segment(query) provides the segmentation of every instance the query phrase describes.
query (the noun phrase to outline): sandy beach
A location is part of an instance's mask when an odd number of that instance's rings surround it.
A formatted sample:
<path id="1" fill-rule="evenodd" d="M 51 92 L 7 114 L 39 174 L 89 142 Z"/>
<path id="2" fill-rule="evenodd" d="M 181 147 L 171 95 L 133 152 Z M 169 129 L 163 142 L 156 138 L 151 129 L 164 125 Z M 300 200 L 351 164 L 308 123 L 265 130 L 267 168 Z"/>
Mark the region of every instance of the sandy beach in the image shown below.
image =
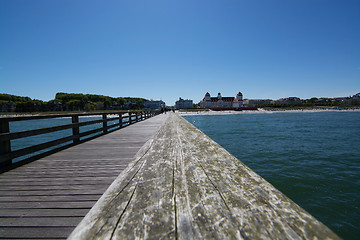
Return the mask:
<path id="1" fill-rule="evenodd" d="M 286 110 L 282 109 L 276 110 L 267 110 L 260 108 L 257 110 L 250 110 L 236 111 L 232 110 L 222 111 L 215 111 L 211 110 L 207 111 L 191 111 L 187 112 L 177 111 L 181 116 L 198 115 L 220 115 L 239 114 L 263 114 L 284 113 L 294 113 L 315 112 L 349 112 L 360 111 L 360 109 L 308 109 L 302 109 Z"/>

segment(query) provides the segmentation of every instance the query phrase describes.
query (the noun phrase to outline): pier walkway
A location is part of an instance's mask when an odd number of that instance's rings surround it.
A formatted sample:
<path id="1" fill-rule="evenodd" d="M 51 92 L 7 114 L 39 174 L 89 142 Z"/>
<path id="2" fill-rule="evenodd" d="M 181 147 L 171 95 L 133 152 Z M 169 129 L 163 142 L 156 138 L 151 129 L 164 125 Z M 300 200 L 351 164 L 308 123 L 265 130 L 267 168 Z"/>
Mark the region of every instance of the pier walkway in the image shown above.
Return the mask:
<path id="1" fill-rule="evenodd" d="M 169 114 L 162 114 L 113 132 L 95 139 L 75 146 L 38 160 L 0 175 L 0 239 L 66 239 L 102 195 L 123 169 L 125 169 L 138 151 L 158 130 Z"/>
<path id="2" fill-rule="evenodd" d="M 69 240 L 78 239 L 191 239 L 340 239 L 333 232 L 296 204 L 265 180 L 183 118 L 172 112 L 159 131 L 140 150 L 128 166 L 111 185 L 70 236 Z"/>

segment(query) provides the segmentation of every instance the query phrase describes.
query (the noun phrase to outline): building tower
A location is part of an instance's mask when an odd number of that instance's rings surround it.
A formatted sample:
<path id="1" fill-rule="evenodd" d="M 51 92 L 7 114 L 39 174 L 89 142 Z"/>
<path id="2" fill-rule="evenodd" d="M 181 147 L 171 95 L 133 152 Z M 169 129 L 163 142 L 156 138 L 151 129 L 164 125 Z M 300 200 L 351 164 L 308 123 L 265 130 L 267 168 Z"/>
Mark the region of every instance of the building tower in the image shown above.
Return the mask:
<path id="1" fill-rule="evenodd" d="M 204 101 L 211 101 L 211 97 L 209 92 L 208 92 L 205 94 Z"/>
<path id="2" fill-rule="evenodd" d="M 237 99 L 239 103 L 239 107 L 242 107 L 243 105 L 243 96 L 241 92 L 238 92 L 237 96 L 236 94 L 236 99 Z"/>

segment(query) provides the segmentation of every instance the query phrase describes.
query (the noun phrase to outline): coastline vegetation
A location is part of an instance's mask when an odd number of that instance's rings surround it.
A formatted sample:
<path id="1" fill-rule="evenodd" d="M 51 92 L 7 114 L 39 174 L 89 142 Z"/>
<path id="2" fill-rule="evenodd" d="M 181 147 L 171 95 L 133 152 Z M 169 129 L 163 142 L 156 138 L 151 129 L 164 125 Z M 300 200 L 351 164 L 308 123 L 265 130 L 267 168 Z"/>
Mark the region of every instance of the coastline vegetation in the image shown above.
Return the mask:
<path id="1" fill-rule="evenodd" d="M 266 110 L 282 110 L 280 109 L 286 110 L 319 109 L 327 109 L 331 108 L 336 109 L 359 109 L 360 107 L 360 99 L 357 99 L 353 98 L 346 101 L 337 101 L 336 99 L 326 98 L 319 99 L 315 98 L 310 98 L 312 99 L 307 99 L 294 103 L 275 103 L 259 104 L 255 106 Z"/>
<path id="2" fill-rule="evenodd" d="M 84 111 L 117 110 L 134 110 L 143 108 L 143 103 L 148 100 L 143 98 L 125 97 L 118 97 L 116 98 L 107 96 L 92 94 L 66 93 L 60 92 L 56 94 L 55 99 L 48 101 L 44 101 L 30 98 L 7 94 L 0 94 L 0 112 L 19 112 L 23 113 L 46 112 L 73 111 Z"/>

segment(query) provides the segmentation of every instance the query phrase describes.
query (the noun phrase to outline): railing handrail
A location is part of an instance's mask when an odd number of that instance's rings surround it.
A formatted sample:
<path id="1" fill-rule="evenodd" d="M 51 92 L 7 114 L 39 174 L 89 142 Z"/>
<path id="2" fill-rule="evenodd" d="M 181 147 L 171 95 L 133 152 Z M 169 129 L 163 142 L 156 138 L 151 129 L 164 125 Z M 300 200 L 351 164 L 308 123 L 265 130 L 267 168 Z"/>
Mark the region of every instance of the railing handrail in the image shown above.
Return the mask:
<path id="1" fill-rule="evenodd" d="M 151 111 L 145 110 L 147 111 L 118 111 L 114 112 L 110 111 L 94 112 L 72 113 L 53 114 L 49 114 L 29 115 L 19 116 L 17 115 L 9 117 L 0 117 L 0 120 L 15 121 L 34 120 L 52 118 L 59 118 L 77 116 L 95 116 L 104 114 L 111 115 L 115 115 L 122 114 L 120 115 L 130 114 L 138 112 L 157 112 L 155 111 Z"/>
<path id="2" fill-rule="evenodd" d="M 118 111 L 116 112 L 101 112 L 79 113 L 56 114 L 10 117 L 0 118 L 0 172 L 13 168 L 13 159 L 35 153 L 47 149 L 51 152 L 57 149 L 52 149 L 61 144 L 72 141 L 73 142 L 61 147 L 61 148 L 73 146 L 74 145 L 116 130 L 151 117 L 159 113 L 156 111 L 140 111 L 126 112 Z M 42 128 L 32 129 L 22 131 L 10 132 L 9 122 L 43 119 L 52 119 L 54 118 L 71 118 L 72 123 Z M 49 141 L 12 151 L 11 146 L 11 140 L 24 138 L 44 134 L 65 130 L 67 129 L 72 129 L 72 134 Z M 90 125 L 96 124 L 101 122 L 103 126 L 83 132 L 80 132 L 80 127 Z M 101 119 L 92 120 L 79 122 L 79 117 L 83 117 L 88 116 L 101 117 Z M 99 132 L 103 132 L 95 136 L 92 136 L 87 139 L 80 139 L 82 138 Z M 107 124 L 111 121 L 120 121 L 117 123 L 109 125 Z M 34 156 L 30 157 L 35 160 L 37 155 Z M 117 115 L 117 117 L 109 117 L 107 116 Z M 38 153 L 38 155 L 42 155 L 44 153 Z M 18 165 L 22 165 L 20 162 Z"/>

